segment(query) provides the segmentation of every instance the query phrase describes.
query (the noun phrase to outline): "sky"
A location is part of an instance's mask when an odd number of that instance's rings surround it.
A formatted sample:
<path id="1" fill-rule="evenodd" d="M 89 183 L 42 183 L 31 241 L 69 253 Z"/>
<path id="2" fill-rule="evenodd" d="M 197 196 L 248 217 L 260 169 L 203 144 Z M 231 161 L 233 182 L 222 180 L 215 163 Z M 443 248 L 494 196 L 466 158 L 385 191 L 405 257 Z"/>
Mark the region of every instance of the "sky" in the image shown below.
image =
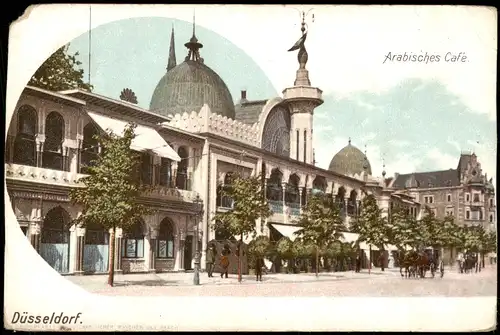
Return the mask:
<path id="1" fill-rule="evenodd" d="M 374 176 L 380 176 L 384 161 L 387 174 L 456 168 L 461 151 L 474 150 L 487 176 L 496 177 L 496 70 L 497 20 L 496 11 L 485 7 L 437 6 L 314 6 L 307 16 L 308 34 L 306 45 L 310 57 L 307 65 L 312 85 L 323 90 L 324 103 L 314 111 L 314 143 L 317 165 L 327 169 L 332 157 L 351 140 L 362 151 L 366 150 Z M 31 46 L 23 44 L 20 50 L 40 50 L 25 69 L 30 74 L 60 45 L 71 41 L 71 50 L 80 52 L 82 66 L 88 74 L 88 27 L 92 25 L 92 40 L 91 79 L 95 92 L 117 99 L 122 88 L 130 88 L 135 92 L 141 106 L 147 108 L 154 88 L 165 72 L 171 28 L 175 26 L 177 63 L 182 62 L 186 54 L 185 43 L 192 34 L 193 6 L 113 5 L 92 6 L 92 19 L 89 23 L 89 7 L 82 5 L 59 5 L 45 10 L 29 13 L 31 19 L 45 20 L 44 31 L 33 38 Z M 216 71 L 227 84 L 236 103 L 241 89 L 246 89 L 248 99 L 268 99 L 281 95 L 282 90 L 293 85 L 297 68 L 297 53 L 286 52 L 300 36 L 300 10 L 308 11 L 311 7 L 285 6 L 211 6 L 196 6 L 196 35 L 204 47 L 201 52 L 206 64 Z M 408 56 L 439 56 L 439 61 L 423 63 L 385 60 L 404 53 Z M 450 55 L 466 56 L 465 62 L 446 62 Z M 57 24 L 49 19 L 57 12 Z M 18 35 L 24 30 L 21 22 Z"/>

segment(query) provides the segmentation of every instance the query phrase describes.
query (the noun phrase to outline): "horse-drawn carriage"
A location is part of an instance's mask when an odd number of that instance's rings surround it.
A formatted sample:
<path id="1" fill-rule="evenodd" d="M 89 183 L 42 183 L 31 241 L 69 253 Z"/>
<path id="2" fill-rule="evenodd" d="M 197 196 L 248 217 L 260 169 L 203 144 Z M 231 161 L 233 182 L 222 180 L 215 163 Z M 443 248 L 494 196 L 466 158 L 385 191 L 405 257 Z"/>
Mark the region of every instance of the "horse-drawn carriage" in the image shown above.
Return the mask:
<path id="1" fill-rule="evenodd" d="M 437 271 L 438 273 L 439 271 L 441 279 L 444 275 L 444 264 L 438 253 L 434 249 L 428 248 L 421 251 L 413 250 L 400 252 L 399 259 L 400 257 L 400 272 L 401 276 L 407 278 L 416 277 L 425 278 L 427 272 L 431 273 L 432 278 L 434 278 Z M 405 272 L 403 275 L 403 268 Z"/>
<path id="2" fill-rule="evenodd" d="M 467 250 L 465 250 L 465 252 L 459 254 L 457 260 L 460 273 L 471 273 L 476 272 L 476 273 L 482 269 L 479 265 L 479 257 L 478 253 Z"/>

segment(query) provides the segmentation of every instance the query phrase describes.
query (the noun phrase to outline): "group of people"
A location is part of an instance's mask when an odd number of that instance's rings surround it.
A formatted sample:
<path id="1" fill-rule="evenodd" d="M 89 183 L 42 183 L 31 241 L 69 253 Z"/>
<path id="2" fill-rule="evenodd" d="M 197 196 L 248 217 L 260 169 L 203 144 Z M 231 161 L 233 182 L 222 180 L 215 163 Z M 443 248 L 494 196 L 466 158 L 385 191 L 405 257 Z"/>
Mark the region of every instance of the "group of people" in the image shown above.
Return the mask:
<path id="1" fill-rule="evenodd" d="M 208 246 L 206 254 L 206 265 L 207 273 L 209 278 L 213 278 L 213 273 L 215 269 L 215 264 L 217 252 L 217 247 L 213 244 Z M 229 256 L 231 252 L 228 246 L 225 245 L 221 253 L 219 262 L 219 266 L 221 270 L 220 274 L 221 278 L 228 278 L 229 264 L 230 266 Z M 264 266 L 264 260 L 260 257 L 256 257 L 255 265 L 256 281 L 262 281 L 262 269 Z"/>

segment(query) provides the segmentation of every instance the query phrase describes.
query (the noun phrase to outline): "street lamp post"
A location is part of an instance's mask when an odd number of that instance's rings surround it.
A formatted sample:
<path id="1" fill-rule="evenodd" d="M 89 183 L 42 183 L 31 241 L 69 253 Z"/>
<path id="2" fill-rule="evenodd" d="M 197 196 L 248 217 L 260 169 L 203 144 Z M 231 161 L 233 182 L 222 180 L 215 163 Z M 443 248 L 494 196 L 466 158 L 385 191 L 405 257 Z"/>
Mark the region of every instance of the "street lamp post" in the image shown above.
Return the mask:
<path id="1" fill-rule="evenodd" d="M 193 202 L 198 205 L 199 209 L 196 215 L 195 232 L 195 241 L 196 243 L 195 248 L 194 271 L 194 276 L 193 281 L 194 285 L 200 285 L 200 259 L 199 240 L 200 235 L 199 228 L 199 222 L 203 212 L 202 205 L 202 201 L 199 196 L 198 194 L 196 198 Z"/>

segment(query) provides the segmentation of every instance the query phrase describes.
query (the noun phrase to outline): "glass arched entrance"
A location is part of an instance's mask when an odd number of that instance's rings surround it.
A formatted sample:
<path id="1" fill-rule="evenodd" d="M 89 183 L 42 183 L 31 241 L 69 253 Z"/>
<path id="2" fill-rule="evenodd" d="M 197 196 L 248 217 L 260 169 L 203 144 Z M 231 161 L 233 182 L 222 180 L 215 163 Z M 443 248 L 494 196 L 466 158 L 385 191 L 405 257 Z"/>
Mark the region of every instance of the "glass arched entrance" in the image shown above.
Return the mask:
<path id="1" fill-rule="evenodd" d="M 69 273 L 69 258 L 70 234 L 69 227 L 71 219 L 68 213 L 62 207 L 58 206 L 50 210 L 45 217 L 42 230 L 40 248 L 40 255 L 45 261 L 59 273 Z"/>
<path id="2" fill-rule="evenodd" d="M 109 270 L 109 233 L 102 225 L 96 224 L 91 224 L 86 227 L 83 261 L 83 272 L 97 273 L 106 272 Z"/>

